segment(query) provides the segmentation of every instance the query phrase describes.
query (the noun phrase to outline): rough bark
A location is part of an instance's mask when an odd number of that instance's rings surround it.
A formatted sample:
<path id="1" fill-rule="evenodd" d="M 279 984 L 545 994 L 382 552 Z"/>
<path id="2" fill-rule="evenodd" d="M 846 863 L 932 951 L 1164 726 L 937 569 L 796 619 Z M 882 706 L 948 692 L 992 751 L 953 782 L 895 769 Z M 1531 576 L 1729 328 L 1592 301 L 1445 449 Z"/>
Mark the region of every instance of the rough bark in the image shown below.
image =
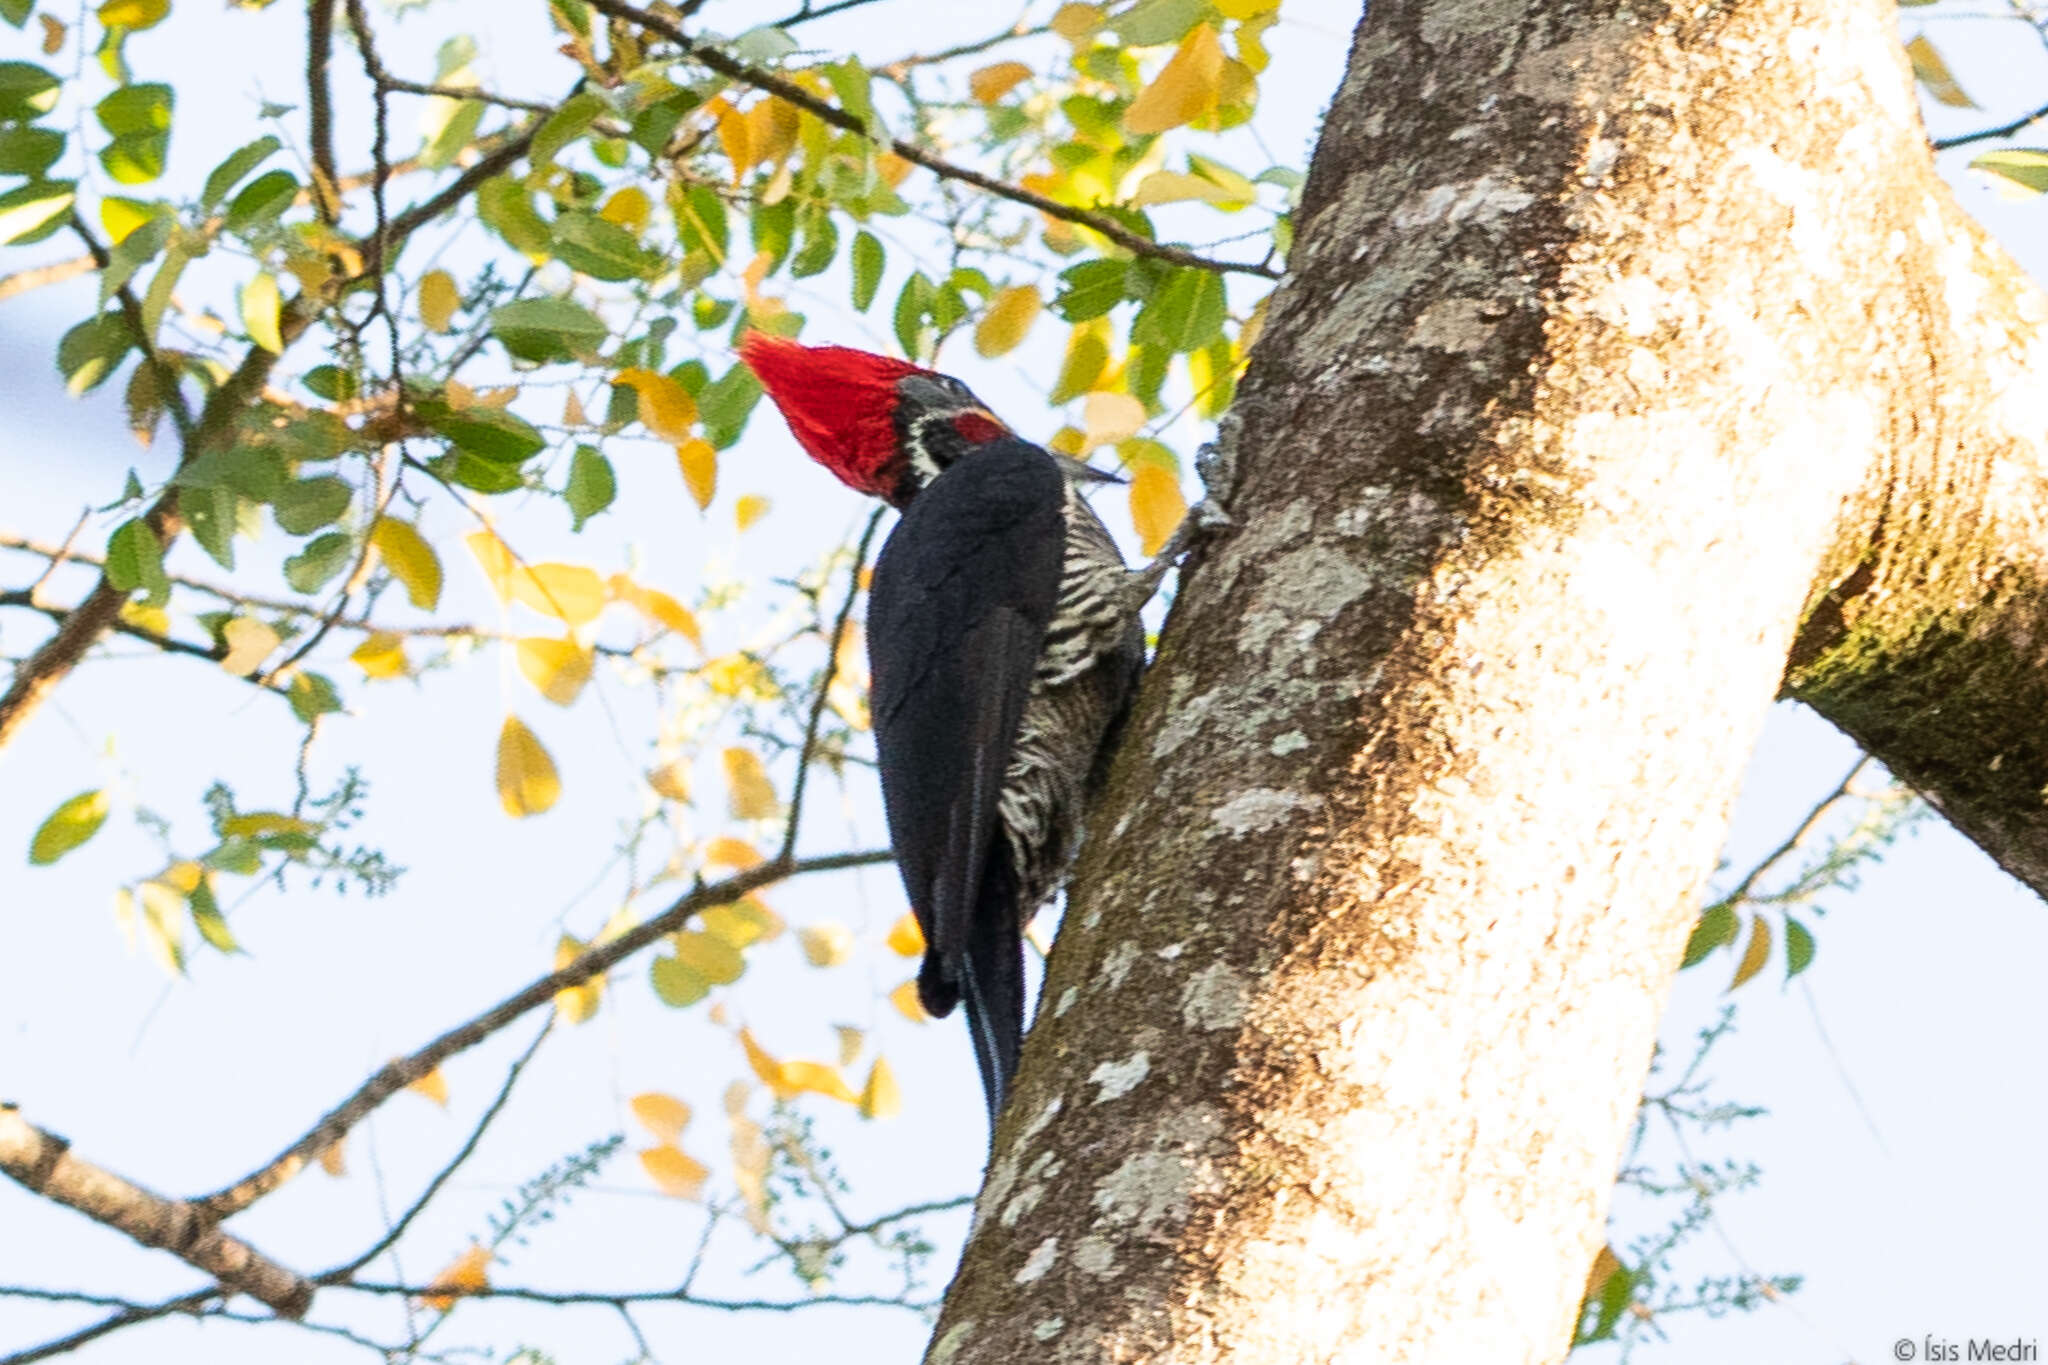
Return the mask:
<path id="1" fill-rule="evenodd" d="M 2033 299 L 1964 226 L 1933 177 L 1889 2 L 1782 0 L 1675 7 L 1596 0 L 1374 0 L 1312 164 L 1293 260 L 1223 439 L 1240 475 L 1227 500 L 1237 523 L 1186 578 L 1080 868 L 968 1246 L 927 1358 L 937 1365 L 1016 1361 L 1551 1361 L 1564 1353 L 1665 996 L 1757 727 L 1785 678 L 1945 803 L 1977 809 L 1978 788 L 1938 765 L 1910 765 L 1926 689 L 1999 682 L 1961 667 L 1964 639 L 2022 671 L 2031 574 L 2009 545 L 2042 504 L 2023 354 L 1991 357 L 1986 334 L 2032 335 Z M 1977 749 L 2038 760 L 2040 703 L 2025 717 L 1984 693 Z M 2020 840 L 2040 815 L 2036 788 L 1968 831 L 1987 842 Z M 1914 627 L 1928 612 L 1883 597 L 1938 583 L 1942 633 Z M 1969 634 L 1990 600 L 2001 643 Z"/>

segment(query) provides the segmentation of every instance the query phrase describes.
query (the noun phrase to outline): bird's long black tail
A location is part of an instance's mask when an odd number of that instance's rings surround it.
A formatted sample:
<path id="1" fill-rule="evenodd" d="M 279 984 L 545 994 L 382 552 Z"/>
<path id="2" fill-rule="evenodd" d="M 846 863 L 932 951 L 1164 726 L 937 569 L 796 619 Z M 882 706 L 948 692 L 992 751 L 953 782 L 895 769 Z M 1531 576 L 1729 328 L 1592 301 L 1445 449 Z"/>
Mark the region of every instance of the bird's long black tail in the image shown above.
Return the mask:
<path id="1" fill-rule="evenodd" d="M 966 937 L 965 953 L 960 964 L 961 993 L 993 1131 L 1017 1066 L 1022 1039 L 1025 988 L 1019 900 L 1020 889 L 1007 841 L 998 836 L 989 856 Z"/>

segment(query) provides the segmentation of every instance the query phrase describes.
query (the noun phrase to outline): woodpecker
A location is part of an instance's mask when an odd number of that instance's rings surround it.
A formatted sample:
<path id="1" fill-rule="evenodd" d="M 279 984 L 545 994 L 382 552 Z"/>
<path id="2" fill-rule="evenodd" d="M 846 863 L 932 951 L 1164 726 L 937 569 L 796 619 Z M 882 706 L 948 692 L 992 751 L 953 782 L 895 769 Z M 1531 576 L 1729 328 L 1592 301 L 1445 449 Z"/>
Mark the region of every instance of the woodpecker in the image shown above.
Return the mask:
<path id="1" fill-rule="evenodd" d="M 811 347 L 754 331 L 739 349 L 806 453 L 849 486 L 901 512 L 874 566 L 867 626 L 878 764 L 892 850 L 927 946 L 917 986 L 923 1008 L 941 1018 L 963 1001 L 992 1126 L 1000 1113 L 1021 1045 L 1024 1003 L 1022 932 L 1035 910 L 1056 891 L 1079 844 L 1084 806 L 1104 777 L 1143 666 L 1144 634 L 1137 614 L 1150 589 L 1137 589 L 1106 527 L 1081 496 L 1080 483 L 1112 477 L 1017 437 L 959 380 L 901 361 L 839 346 Z"/>

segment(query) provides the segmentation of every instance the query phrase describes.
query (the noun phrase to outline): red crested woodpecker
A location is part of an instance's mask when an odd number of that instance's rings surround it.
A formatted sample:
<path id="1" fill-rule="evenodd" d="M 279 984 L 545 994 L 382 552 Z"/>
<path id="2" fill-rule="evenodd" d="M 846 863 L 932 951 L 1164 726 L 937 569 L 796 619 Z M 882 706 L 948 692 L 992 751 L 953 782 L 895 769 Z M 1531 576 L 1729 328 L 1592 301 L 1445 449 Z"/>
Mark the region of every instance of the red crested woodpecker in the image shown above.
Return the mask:
<path id="1" fill-rule="evenodd" d="M 884 500 L 902 512 L 875 565 L 867 620 L 874 728 L 887 824 L 902 879 L 927 945 L 917 990 L 927 1012 L 942 1017 L 963 1001 L 992 1123 L 1000 1112 L 1021 1046 L 1024 1005 L 1022 930 L 1035 910 L 1057 890 L 1080 839 L 1084 807 L 1103 778 L 1143 666 L 1144 635 L 1137 613 L 1159 576 L 1128 571 L 1108 531 L 1080 495 L 1078 481 L 1110 477 L 1017 437 L 960 381 L 898 360 L 841 347 L 811 347 L 756 332 L 741 341 L 741 353 L 807 453 L 853 489 Z"/>

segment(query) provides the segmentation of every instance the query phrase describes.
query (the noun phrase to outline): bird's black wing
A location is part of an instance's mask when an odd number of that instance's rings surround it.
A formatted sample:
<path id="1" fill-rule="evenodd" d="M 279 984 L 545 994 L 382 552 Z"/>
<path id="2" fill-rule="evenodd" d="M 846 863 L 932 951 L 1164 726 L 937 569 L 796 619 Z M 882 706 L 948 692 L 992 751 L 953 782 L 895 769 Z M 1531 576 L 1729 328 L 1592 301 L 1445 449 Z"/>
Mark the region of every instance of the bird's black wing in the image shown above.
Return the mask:
<path id="1" fill-rule="evenodd" d="M 1020 718 L 1058 595 L 1064 548 L 1064 481 L 1050 455 L 1022 441 L 1002 441 L 975 448 L 917 494 L 883 548 L 873 576 L 868 623 L 873 719 L 886 815 L 900 873 L 928 945 L 919 991 L 931 1013 L 946 1014 L 958 999 L 975 908 L 992 852 L 1000 855 L 998 801 Z"/>

